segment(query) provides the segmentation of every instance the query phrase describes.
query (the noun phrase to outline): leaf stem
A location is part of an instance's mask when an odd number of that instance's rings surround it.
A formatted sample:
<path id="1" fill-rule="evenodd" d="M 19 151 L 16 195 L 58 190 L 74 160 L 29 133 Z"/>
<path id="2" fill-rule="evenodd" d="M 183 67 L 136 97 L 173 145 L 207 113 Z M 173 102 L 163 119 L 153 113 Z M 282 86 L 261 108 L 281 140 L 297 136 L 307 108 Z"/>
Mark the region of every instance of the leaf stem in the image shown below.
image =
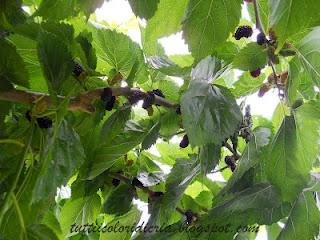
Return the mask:
<path id="1" fill-rule="evenodd" d="M 15 190 L 20 176 L 24 165 L 25 163 L 25 159 L 28 152 L 29 147 L 30 147 L 34 131 L 34 125 L 32 122 L 31 126 L 31 130 L 29 138 L 26 147 L 25 145 L 25 150 L 23 155 L 19 166 L 13 181 L 6 195 L 0 210 L 0 226 L 2 223 L 2 221 L 5 213 L 8 207 L 10 195 L 14 193 L 14 189 Z"/>
<path id="2" fill-rule="evenodd" d="M 15 193 L 11 193 L 11 195 L 12 201 L 16 211 L 18 217 L 19 223 L 23 233 L 24 233 L 25 238 L 24 239 L 28 240 L 28 238 L 26 230 L 23 216 L 20 208 L 16 198 L 14 194 Z"/>
<path id="3" fill-rule="evenodd" d="M 22 147 L 26 146 L 22 143 L 14 139 L 0 139 L 0 144 L 3 143 L 13 144 L 17 145 L 21 147 Z"/>

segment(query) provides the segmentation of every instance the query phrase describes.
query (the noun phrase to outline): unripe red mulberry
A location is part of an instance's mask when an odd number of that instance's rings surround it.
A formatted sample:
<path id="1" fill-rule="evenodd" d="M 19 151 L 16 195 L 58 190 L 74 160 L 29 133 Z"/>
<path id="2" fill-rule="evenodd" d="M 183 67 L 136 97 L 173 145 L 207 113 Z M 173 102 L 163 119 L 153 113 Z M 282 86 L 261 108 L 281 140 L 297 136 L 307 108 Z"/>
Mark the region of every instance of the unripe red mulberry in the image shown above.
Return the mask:
<path id="1" fill-rule="evenodd" d="M 250 72 L 251 76 L 255 78 L 260 76 L 261 72 L 261 70 L 259 67 L 258 69 Z"/>

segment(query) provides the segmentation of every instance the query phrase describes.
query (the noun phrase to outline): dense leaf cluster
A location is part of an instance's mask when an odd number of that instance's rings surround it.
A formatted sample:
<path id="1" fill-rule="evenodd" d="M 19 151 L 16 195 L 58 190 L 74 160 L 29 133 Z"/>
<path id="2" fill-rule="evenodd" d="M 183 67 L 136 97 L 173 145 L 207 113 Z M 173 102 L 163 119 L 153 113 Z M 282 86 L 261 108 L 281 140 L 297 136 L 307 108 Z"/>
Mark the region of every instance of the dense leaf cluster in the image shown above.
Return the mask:
<path id="1" fill-rule="evenodd" d="M 101 240 L 134 239 L 254 239 L 257 232 L 241 232 L 239 226 L 266 225 L 268 239 L 307 240 L 319 237 L 320 214 L 319 210 L 320 178 L 319 146 L 320 138 L 320 0 L 303 1 L 299 0 L 131 0 L 127 2 L 136 16 L 146 20 L 146 27 L 139 26 L 142 44 L 136 43 L 126 34 L 133 23 L 139 24 L 135 18 L 128 24 L 117 26 L 96 19 L 93 13 L 108 0 L 1 0 L 0 5 L 0 239 L 97 239 Z M 138 198 L 149 210 L 148 226 L 168 226 L 172 229 L 231 224 L 234 228 L 231 232 L 181 231 L 155 232 L 90 232 L 79 233 L 70 231 L 71 225 L 92 224 L 108 227 L 115 225 L 134 226 L 141 220 L 141 210 L 135 205 Z M 270 120 L 253 114 L 246 102 L 246 96 L 256 94 L 261 97 L 272 90 L 279 96 L 279 104 Z M 190 52 L 188 55 L 166 55 L 158 39 L 181 31 Z M 250 20 L 241 18 L 241 7 L 248 8 Z M 220 173 L 225 181 L 211 180 Z M 177 77 L 184 81 L 178 85 Z"/>

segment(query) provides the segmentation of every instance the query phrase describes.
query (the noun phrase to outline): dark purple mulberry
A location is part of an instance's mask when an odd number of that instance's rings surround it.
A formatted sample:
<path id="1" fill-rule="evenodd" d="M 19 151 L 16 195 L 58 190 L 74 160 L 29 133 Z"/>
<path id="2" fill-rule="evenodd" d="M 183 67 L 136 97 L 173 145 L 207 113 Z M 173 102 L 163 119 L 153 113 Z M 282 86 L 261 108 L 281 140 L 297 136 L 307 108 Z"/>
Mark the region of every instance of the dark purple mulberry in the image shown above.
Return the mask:
<path id="1" fill-rule="evenodd" d="M 45 128 L 43 129 L 51 128 L 52 126 L 52 120 L 50 118 L 46 117 L 40 117 L 42 118 L 37 118 L 37 122 L 40 128 Z"/>
<path id="2" fill-rule="evenodd" d="M 247 38 L 251 36 L 253 33 L 253 31 L 251 27 L 247 25 L 245 25 L 238 27 L 238 28 L 235 33 L 234 36 L 236 40 L 240 40 L 243 37 Z"/>
<path id="3" fill-rule="evenodd" d="M 188 134 L 184 135 L 182 140 L 181 141 L 179 145 L 181 148 L 186 148 L 189 144 L 189 140 L 187 135 Z"/>

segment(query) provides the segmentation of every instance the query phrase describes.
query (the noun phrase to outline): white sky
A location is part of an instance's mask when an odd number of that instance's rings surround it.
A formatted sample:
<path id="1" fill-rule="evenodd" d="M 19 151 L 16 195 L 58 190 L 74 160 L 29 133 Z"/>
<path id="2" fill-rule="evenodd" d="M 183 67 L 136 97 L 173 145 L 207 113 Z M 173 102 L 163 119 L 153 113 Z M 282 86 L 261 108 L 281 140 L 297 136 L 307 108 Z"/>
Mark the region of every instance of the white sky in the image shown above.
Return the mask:
<path id="1" fill-rule="evenodd" d="M 105 2 L 101 8 L 96 11 L 97 20 L 103 20 L 113 25 L 119 25 L 120 27 L 132 18 L 134 15 L 132 11 L 128 2 L 124 0 L 112 0 L 108 2 Z M 276 107 L 279 102 L 279 99 L 277 95 L 277 91 L 270 91 L 265 94 L 263 98 L 258 97 L 257 93 L 247 97 L 245 102 L 251 106 L 251 111 L 253 115 L 261 115 L 265 117 L 270 119 Z M 167 55 L 180 54 L 189 54 L 188 47 L 183 41 L 181 32 L 163 38 L 159 40 L 163 46 Z M 129 31 L 128 34 L 132 39 L 141 45 L 141 38 L 137 23 L 137 28 Z M 140 209 L 143 210 L 143 216 L 141 221 L 145 221 L 146 222 L 149 216 L 147 212 L 147 205 L 140 201 L 135 201 L 136 204 L 138 204 Z M 256 240 L 267 239 L 266 233 L 262 228 L 257 237 Z M 242 14 L 244 18 L 249 18 L 249 16 L 246 8 L 244 7 L 242 10 Z M 217 180 L 224 180 L 220 174 L 215 174 L 214 179 Z M 152 148 L 152 153 L 157 154 L 156 148 Z M 173 139 L 174 143 L 181 139 Z M 255 31 L 254 38 L 258 32 Z"/>

